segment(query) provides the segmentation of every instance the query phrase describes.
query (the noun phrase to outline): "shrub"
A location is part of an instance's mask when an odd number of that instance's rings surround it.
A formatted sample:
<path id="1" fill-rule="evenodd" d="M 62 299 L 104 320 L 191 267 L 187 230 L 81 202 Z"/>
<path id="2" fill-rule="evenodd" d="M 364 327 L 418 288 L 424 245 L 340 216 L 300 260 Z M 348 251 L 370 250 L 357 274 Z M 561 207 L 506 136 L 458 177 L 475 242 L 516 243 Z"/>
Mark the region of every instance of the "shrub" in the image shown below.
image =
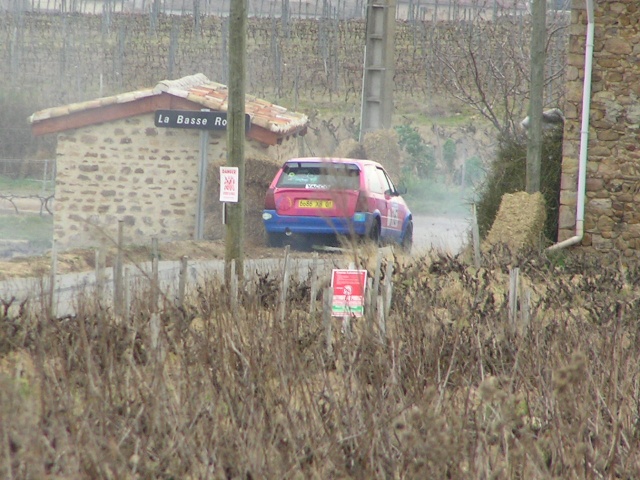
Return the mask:
<path id="1" fill-rule="evenodd" d="M 490 167 L 485 180 L 478 189 L 477 214 L 479 230 L 482 238 L 486 237 L 491 227 L 499 209 L 502 196 L 507 193 L 513 193 L 526 190 L 526 158 L 527 144 L 526 137 L 499 138 L 499 145 L 496 158 Z M 545 237 L 554 243 L 557 239 L 559 206 L 560 183 L 562 163 L 562 143 L 563 133 L 560 128 L 546 132 L 543 142 L 541 160 L 541 185 L 540 190 L 545 199 L 547 216 L 544 232 Z"/>
<path id="2" fill-rule="evenodd" d="M 443 146 L 443 162 L 446 169 L 447 169 L 446 174 L 451 175 L 454 171 L 455 167 L 455 163 L 457 156 L 457 151 L 456 144 L 453 140 L 449 138 L 445 142 Z"/>
<path id="3" fill-rule="evenodd" d="M 31 127 L 27 118 L 32 114 L 43 107 L 33 98 L 17 88 L 0 84 L 0 160 L 1 174 L 9 178 L 15 179 L 20 178 L 37 177 L 42 178 L 42 163 L 29 161 L 34 159 L 55 158 L 56 135 L 47 135 L 40 137 L 34 137 L 31 132 Z"/>
<path id="4" fill-rule="evenodd" d="M 28 121 L 28 117 L 37 109 L 24 94 L 11 88 L 0 87 L 0 158 L 9 159 L 23 159 L 30 149 L 32 142 L 30 127 Z"/>
<path id="5" fill-rule="evenodd" d="M 426 178 L 432 175 L 435 170 L 436 162 L 433 147 L 427 144 L 416 128 L 406 125 L 395 126 L 398 137 L 398 144 L 401 150 L 407 152 L 407 160 L 403 174 L 406 177 L 417 176 L 420 178 Z"/>
<path id="6" fill-rule="evenodd" d="M 478 156 L 472 156 L 465 161 L 464 176 L 464 185 L 476 185 L 485 178 L 486 171 L 484 167 L 482 159 Z"/>
<path id="7" fill-rule="evenodd" d="M 365 133 L 362 144 L 366 158 L 378 162 L 385 167 L 394 182 L 398 182 L 401 176 L 402 164 L 401 153 L 397 136 L 395 130 L 377 130 Z"/>

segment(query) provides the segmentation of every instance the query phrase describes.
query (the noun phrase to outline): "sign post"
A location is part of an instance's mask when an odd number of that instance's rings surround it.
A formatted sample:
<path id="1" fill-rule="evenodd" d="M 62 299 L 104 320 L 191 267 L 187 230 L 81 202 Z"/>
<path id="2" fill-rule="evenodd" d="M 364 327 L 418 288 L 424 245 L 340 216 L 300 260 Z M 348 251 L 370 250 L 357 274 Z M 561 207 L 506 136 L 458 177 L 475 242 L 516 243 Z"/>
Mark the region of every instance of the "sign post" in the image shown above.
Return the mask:
<path id="1" fill-rule="evenodd" d="M 195 230 L 194 234 L 195 240 L 202 240 L 204 236 L 204 206 L 206 191 L 206 179 L 208 167 L 208 155 L 207 150 L 209 141 L 208 130 L 227 130 L 227 112 L 213 111 L 205 108 L 200 110 L 156 110 L 154 114 L 154 123 L 156 127 L 194 129 L 200 130 L 200 155 Z M 228 202 L 238 202 L 238 175 L 236 171 L 235 182 L 235 200 L 223 200 L 221 191 L 221 201 Z M 250 114 L 245 114 L 245 133 L 251 128 L 251 118 Z"/>
<path id="2" fill-rule="evenodd" d="M 200 160 L 199 165 L 198 188 L 196 214 L 195 240 L 198 241 L 204 239 L 204 205 L 206 190 L 206 181 L 208 162 L 208 130 L 202 129 L 200 131 Z"/>

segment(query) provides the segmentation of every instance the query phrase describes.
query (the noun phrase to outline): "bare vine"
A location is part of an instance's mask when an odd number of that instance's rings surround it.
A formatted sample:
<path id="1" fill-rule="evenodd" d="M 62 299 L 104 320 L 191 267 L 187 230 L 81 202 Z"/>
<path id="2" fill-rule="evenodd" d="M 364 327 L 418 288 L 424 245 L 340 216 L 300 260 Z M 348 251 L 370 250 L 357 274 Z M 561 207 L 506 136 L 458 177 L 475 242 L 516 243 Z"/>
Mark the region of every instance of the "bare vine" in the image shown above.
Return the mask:
<path id="1" fill-rule="evenodd" d="M 50 215 L 53 215 L 52 206 L 54 195 L 43 195 L 33 194 L 29 195 L 7 194 L 0 194 L 0 199 L 8 202 L 14 210 L 16 214 L 21 214 L 19 206 L 16 202 L 27 199 L 36 199 L 40 202 L 39 213 L 42 217 L 45 211 Z"/>

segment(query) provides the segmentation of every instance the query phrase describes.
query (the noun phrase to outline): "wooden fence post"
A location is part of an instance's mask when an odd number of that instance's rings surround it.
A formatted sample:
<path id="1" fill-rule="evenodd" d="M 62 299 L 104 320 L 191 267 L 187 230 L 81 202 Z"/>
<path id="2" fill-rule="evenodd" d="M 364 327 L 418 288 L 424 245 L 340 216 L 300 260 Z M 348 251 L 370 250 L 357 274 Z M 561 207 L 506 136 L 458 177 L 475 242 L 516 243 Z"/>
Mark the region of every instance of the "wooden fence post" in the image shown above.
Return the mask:
<path id="1" fill-rule="evenodd" d="M 318 277 L 317 273 L 318 265 L 318 253 L 314 251 L 312 259 L 312 267 L 310 275 L 310 308 L 309 312 L 312 317 L 315 312 L 316 302 Z"/>
<path id="2" fill-rule="evenodd" d="M 150 322 L 149 322 L 151 346 L 156 360 L 161 357 L 159 349 L 160 343 L 160 317 L 158 313 L 159 293 L 160 288 L 159 283 L 159 262 L 158 239 L 155 235 L 152 239 L 152 263 L 151 286 L 151 291 Z"/>
<path id="3" fill-rule="evenodd" d="M 323 313 L 322 317 L 325 334 L 325 338 L 328 358 L 329 357 L 330 359 L 333 355 L 333 349 L 332 345 L 333 341 L 332 328 L 332 312 L 333 290 L 330 286 L 323 291 Z"/>
<path id="4" fill-rule="evenodd" d="M 391 304 L 393 283 L 392 279 L 393 271 L 393 262 L 389 261 L 387 264 L 385 275 L 385 283 L 383 291 L 384 305 L 384 317 L 388 319 Z"/>
<path id="5" fill-rule="evenodd" d="M 382 250 L 378 248 L 377 255 L 376 265 L 374 273 L 373 289 L 372 293 L 374 299 L 379 293 L 379 286 L 381 273 L 382 255 Z"/>
<path id="6" fill-rule="evenodd" d="M 52 241 L 51 264 L 51 268 L 49 286 L 49 297 L 48 314 L 49 318 L 55 318 L 56 314 L 56 297 L 55 292 L 57 273 L 57 248 L 56 241 L 54 240 Z"/>
<path id="7" fill-rule="evenodd" d="M 374 298 L 376 298 L 376 302 L 377 308 L 376 308 L 378 324 L 381 339 L 386 343 L 386 320 L 385 315 L 384 300 L 382 295 L 378 295 Z"/>
<path id="8" fill-rule="evenodd" d="M 157 353 L 157 350 L 159 346 L 160 336 L 160 317 L 158 313 L 154 311 L 150 316 L 149 326 L 150 330 L 150 339 L 152 350 Z"/>
<path id="9" fill-rule="evenodd" d="M 515 332 L 516 328 L 516 324 L 518 309 L 518 300 L 519 278 L 519 269 L 518 267 L 510 269 L 509 295 L 508 298 L 508 304 L 509 322 L 511 329 Z"/>
<path id="10" fill-rule="evenodd" d="M 182 308 L 184 305 L 186 286 L 188 271 L 188 256 L 182 256 L 181 261 L 179 275 L 178 295 L 177 300 L 177 304 L 178 308 Z"/>
<path id="11" fill-rule="evenodd" d="M 128 321 L 130 318 L 131 291 L 130 276 L 130 268 L 125 265 L 124 270 L 123 300 L 124 303 L 123 308 L 123 315 L 125 320 Z"/>
<path id="12" fill-rule="evenodd" d="M 98 302 L 102 302 L 104 294 L 105 282 L 105 262 L 106 256 L 104 251 L 104 247 L 100 246 L 95 252 L 95 262 L 96 292 L 96 297 Z"/>
<path id="13" fill-rule="evenodd" d="M 114 305 L 114 311 L 116 315 L 122 314 L 123 308 L 123 289 L 122 285 L 123 279 L 123 229 L 124 221 L 119 219 L 118 223 L 117 246 L 117 251 L 116 260 L 114 265 L 113 278 L 114 293 L 113 297 Z"/>
<path id="14" fill-rule="evenodd" d="M 152 264 L 151 287 L 151 312 L 153 313 L 157 312 L 158 308 L 159 294 L 159 266 L 158 239 L 154 236 L 152 239 Z"/>
<path id="15" fill-rule="evenodd" d="M 290 245 L 285 246 L 283 280 L 281 288 L 280 321 L 284 322 L 286 314 L 286 305 L 289 283 L 289 255 Z"/>

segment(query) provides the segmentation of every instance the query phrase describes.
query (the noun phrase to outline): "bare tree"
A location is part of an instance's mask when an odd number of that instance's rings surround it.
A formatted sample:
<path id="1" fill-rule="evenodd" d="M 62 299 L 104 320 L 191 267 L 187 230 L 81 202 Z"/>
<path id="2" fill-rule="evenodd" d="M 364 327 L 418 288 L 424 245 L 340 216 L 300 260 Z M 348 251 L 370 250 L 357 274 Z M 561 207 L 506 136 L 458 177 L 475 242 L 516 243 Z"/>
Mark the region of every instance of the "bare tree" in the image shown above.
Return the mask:
<path id="1" fill-rule="evenodd" d="M 436 85 L 454 97 L 477 111 L 484 117 L 503 135 L 517 135 L 519 122 L 525 117 L 529 99 L 531 16 L 511 15 L 503 9 L 493 20 L 487 20 L 479 15 L 468 21 L 451 22 L 447 28 L 439 28 L 435 31 L 441 36 L 433 41 L 432 59 L 428 63 Z M 558 80 L 564 75 L 564 60 L 557 61 L 559 56 L 563 59 L 565 54 L 564 31 L 568 18 L 559 15 L 550 19 L 546 48 L 549 52 L 548 58 L 553 68 L 546 67 L 545 81 L 546 93 L 545 105 L 559 106 L 565 94 Z"/>

